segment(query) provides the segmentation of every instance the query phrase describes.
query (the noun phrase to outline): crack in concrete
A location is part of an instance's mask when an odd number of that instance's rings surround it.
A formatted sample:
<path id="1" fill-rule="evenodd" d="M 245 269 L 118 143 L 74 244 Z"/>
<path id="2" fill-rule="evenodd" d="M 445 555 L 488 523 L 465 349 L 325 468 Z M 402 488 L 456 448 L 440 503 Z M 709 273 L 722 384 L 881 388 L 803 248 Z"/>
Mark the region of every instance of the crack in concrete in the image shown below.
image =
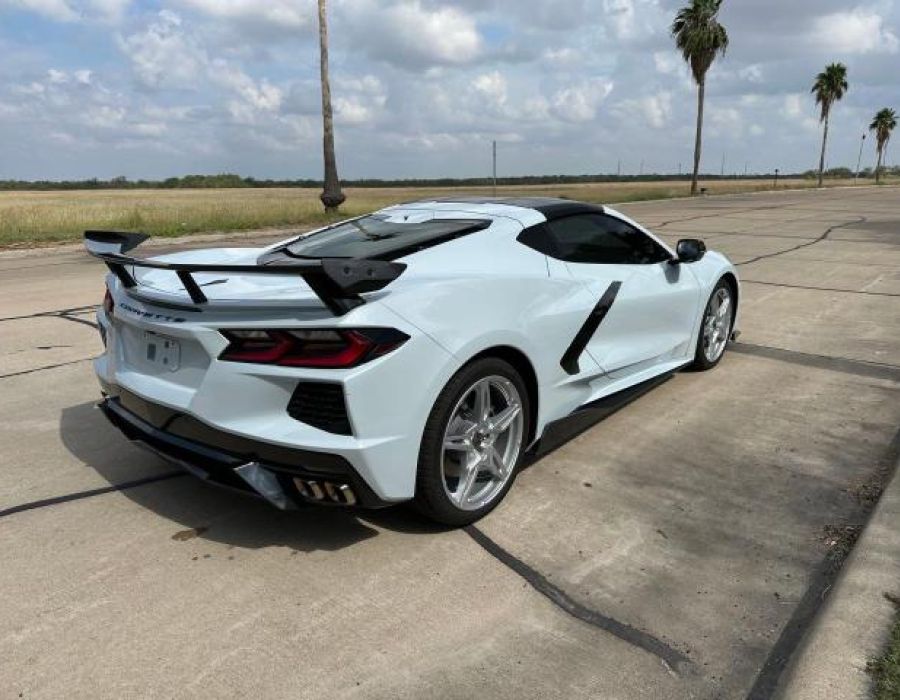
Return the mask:
<path id="1" fill-rule="evenodd" d="M 805 242 L 784 250 L 757 256 L 736 264 L 736 266 L 748 265 L 759 261 L 776 257 L 814 245 L 826 240 L 833 231 L 853 225 L 863 223 L 867 221 L 867 217 L 862 216 L 854 220 L 849 221 L 829 227 L 826 231 L 817 238 Z"/>
<path id="2" fill-rule="evenodd" d="M 900 366 L 889 364 L 872 362 L 850 358 L 820 355 L 785 349 L 742 342 L 731 343 L 729 350 L 737 353 L 828 370 L 869 378 L 884 379 L 900 383 Z"/>
<path id="3" fill-rule="evenodd" d="M 23 512 L 88 498 L 105 494 L 122 491 L 141 486 L 186 475 L 184 471 L 178 470 L 109 486 L 78 492 L 63 495 L 26 503 L 0 510 L 0 518 L 6 517 Z"/>
<path id="4" fill-rule="evenodd" d="M 857 290 L 821 287 L 761 281 L 742 278 L 740 284 L 754 284 L 795 289 L 829 292 L 888 297 L 900 297 L 900 294 L 887 292 L 876 292 L 865 290 Z"/>
<path id="5" fill-rule="evenodd" d="M 39 312 L 17 316 L 6 317 L 0 318 L 0 322 L 20 320 L 45 317 L 55 317 L 72 314 L 88 312 L 97 309 L 97 304 L 92 305 Z"/>
<path id="6" fill-rule="evenodd" d="M 0 375 L 0 379 L 5 379 L 34 373 L 57 368 L 81 363 L 91 361 L 92 358 L 84 358 L 76 360 L 61 363 L 24 370 Z"/>
<path id="7" fill-rule="evenodd" d="M 608 633 L 631 645 L 641 649 L 657 657 L 673 672 L 680 676 L 685 675 L 695 669 L 694 664 L 686 655 L 649 633 L 588 608 L 575 600 L 539 572 L 507 551 L 473 524 L 463 529 L 474 542 L 496 559 L 524 579 L 534 590 L 548 598 L 552 603 L 571 616 Z"/>

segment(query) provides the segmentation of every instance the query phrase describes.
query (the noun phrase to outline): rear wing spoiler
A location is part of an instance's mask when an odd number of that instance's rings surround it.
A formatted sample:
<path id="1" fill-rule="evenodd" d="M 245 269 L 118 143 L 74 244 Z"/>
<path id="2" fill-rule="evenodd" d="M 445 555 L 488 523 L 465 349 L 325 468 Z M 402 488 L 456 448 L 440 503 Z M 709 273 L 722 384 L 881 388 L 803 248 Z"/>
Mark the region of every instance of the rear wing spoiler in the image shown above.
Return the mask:
<path id="1" fill-rule="evenodd" d="M 215 272 L 219 273 L 299 275 L 327 307 L 336 315 L 343 315 L 366 302 L 359 294 L 382 289 L 399 277 L 407 267 L 404 263 L 363 259 L 327 258 L 313 260 L 296 258 L 283 251 L 269 254 L 259 264 L 221 264 L 162 262 L 125 255 L 148 239 L 147 234 L 109 231 L 86 231 L 84 235 L 85 245 L 91 255 L 101 260 L 126 288 L 133 289 L 139 285 L 129 266 L 175 272 L 194 304 L 206 304 L 208 299 L 192 275 L 196 273 Z"/>

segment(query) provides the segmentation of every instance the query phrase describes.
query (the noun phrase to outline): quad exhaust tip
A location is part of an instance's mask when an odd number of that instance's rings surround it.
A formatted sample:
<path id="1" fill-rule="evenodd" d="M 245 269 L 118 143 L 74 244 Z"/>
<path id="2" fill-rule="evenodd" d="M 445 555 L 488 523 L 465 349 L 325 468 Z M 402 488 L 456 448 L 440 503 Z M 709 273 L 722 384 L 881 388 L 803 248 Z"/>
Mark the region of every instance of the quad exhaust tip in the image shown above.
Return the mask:
<path id="1" fill-rule="evenodd" d="M 316 480 L 304 479 L 295 476 L 293 481 L 301 496 L 307 500 L 322 503 L 333 503 L 339 505 L 353 506 L 358 502 L 353 490 L 349 485 L 327 481 L 320 482 Z"/>

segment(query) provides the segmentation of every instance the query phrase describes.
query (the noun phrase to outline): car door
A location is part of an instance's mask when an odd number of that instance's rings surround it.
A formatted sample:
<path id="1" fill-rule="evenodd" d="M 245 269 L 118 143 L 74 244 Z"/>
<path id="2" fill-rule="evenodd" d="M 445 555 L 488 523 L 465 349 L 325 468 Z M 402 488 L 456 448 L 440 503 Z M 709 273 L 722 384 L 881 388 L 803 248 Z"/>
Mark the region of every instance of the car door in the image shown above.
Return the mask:
<path id="1" fill-rule="evenodd" d="M 627 222 L 608 214 L 590 213 L 550 220 L 546 225 L 558 258 L 563 261 L 569 274 L 588 288 L 597 304 L 589 319 L 603 318 L 589 336 L 584 332 L 580 342 L 586 341 L 585 349 L 606 373 L 621 378 L 684 356 L 688 353 L 700 298 L 699 282 L 685 265 L 670 265 L 671 253 L 650 236 Z M 586 331 L 591 331 L 594 324 L 586 318 Z"/>

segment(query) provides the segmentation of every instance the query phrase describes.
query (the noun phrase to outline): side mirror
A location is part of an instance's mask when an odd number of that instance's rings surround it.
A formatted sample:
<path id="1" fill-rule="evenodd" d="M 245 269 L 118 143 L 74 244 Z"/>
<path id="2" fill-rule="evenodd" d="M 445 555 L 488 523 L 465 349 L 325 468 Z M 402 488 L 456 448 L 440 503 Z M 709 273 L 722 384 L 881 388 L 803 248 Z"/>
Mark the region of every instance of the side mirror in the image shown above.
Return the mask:
<path id="1" fill-rule="evenodd" d="M 671 260 L 670 263 L 676 265 L 682 263 L 688 264 L 701 260 L 704 256 L 707 250 L 704 241 L 697 239 L 682 239 L 677 243 L 676 250 L 677 257 Z"/>

